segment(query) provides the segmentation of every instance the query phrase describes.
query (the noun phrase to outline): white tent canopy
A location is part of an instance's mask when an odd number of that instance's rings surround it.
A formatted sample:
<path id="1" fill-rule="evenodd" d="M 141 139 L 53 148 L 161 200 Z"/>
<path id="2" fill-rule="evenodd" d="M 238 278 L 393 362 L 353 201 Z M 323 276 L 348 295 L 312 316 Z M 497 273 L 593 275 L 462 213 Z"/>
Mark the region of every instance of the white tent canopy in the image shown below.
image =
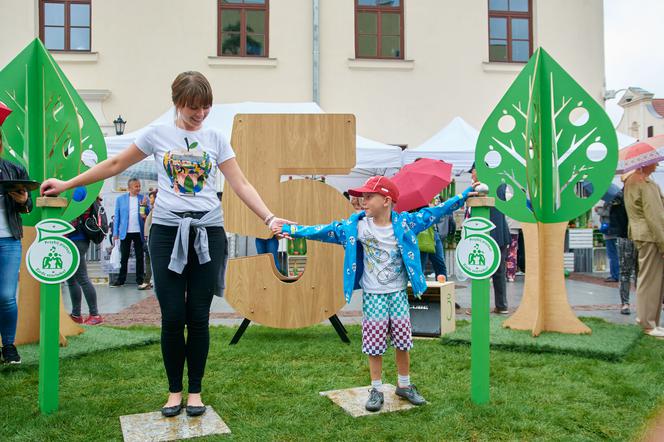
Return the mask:
<path id="1" fill-rule="evenodd" d="M 411 149 L 406 149 L 403 153 L 403 164 L 411 163 L 418 157 L 439 159 L 453 164 L 455 172 L 468 171 L 475 159 L 475 148 L 479 134 L 477 130 L 460 117 L 455 117 L 451 122 L 421 145 Z M 616 131 L 619 148 L 632 144 L 636 139 Z M 591 158 L 604 154 L 600 150 L 592 148 L 588 153 Z"/>
<path id="2" fill-rule="evenodd" d="M 421 157 L 442 160 L 453 164 L 455 172 L 469 169 L 474 159 L 475 147 L 479 133 L 477 130 L 460 117 L 455 117 L 451 122 L 419 146 L 407 149 L 403 152 L 403 165 L 408 164 Z"/>
<path id="3" fill-rule="evenodd" d="M 230 141 L 234 116 L 238 114 L 270 114 L 274 113 L 295 114 L 312 114 L 323 113 L 322 109 L 314 102 L 296 103 L 241 102 L 243 103 L 219 104 L 214 104 L 204 123 L 204 127 L 211 127 L 221 130 Z M 356 139 L 356 168 L 388 168 L 401 166 L 401 151 L 399 147 L 385 144 L 359 136 Z M 113 156 L 129 145 L 152 126 L 174 124 L 174 107 L 170 109 L 145 127 L 124 135 L 105 138 L 109 158 Z"/>

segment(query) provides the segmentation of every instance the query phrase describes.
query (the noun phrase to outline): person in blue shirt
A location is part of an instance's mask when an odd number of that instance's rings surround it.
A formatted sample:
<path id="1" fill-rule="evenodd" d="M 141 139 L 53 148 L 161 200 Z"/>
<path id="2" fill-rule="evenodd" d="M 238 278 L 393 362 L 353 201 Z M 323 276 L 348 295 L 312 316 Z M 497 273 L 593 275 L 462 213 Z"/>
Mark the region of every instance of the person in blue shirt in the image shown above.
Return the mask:
<path id="1" fill-rule="evenodd" d="M 120 245 L 121 257 L 121 267 L 116 281 L 110 284 L 111 287 L 120 287 L 125 284 L 131 247 L 132 243 L 134 248 L 136 261 L 136 283 L 138 288 L 142 287 L 144 282 L 144 226 L 145 220 L 151 209 L 146 196 L 140 193 L 142 183 L 136 178 L 132 177 L 128 181 L 128 192 L 117 198 L 116 202 L 113 229 L 114 246 Z"/>
<path id="2" fill-rule="evenodd" d="M 416 297 L 420 297 L 427 287 L 421 264 L 416 235 L 440 220 L 444 216 L 460 208 L 472 191 L 471 186 L 461 194 L 437 206 L 424 208 L 414 213 L 396 213 L 392 208 L 399 198 L 398 188 L 389 178 L 382 176 L 373 176 L 361 187 L 347 191 L 352 196 L 362 197 L 362 211 L 352 214 L 347 220 L 335 221 L 327 225 L 305 226 L 287 224 L 272 230 L 276 233 L 340 244 L 345 247 L 344 270 L 344 293 L 348 303 L 354 288 L 360 286 L 363 290 L 362 351 L 368 355 L 371 378 L 371 387 L 365 407 L 368 411 L 379 411 L 385 402 L 382 390 L 382 357 L 387 348 L 387 337 L 395 348 L 398 373 L 397 395 L 416 405 L 427 403 L 410 380 L 410 361 L 409 350 L 413 347 L 412 333 L 406 289 L 409 281 Z"/>

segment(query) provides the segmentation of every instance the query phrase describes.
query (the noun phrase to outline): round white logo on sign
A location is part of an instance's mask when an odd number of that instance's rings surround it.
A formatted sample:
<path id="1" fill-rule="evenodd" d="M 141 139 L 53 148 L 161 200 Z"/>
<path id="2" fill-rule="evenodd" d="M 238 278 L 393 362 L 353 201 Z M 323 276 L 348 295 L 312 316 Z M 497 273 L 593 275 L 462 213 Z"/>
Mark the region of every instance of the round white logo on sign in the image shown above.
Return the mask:
<path id="1" fill-rule="evenodd" d="M 485 279 L 493 275 L 498 269 L 500 262 L 500 250 L 495 240 L 486 234 L 496 226 L 485 218 L 474 217 L 466 220 L 462 227 L 462 240 L 458 243 L 455 255 L 457 264 L 463 273 L 472 279 Z"/>
<path id="2" fill-rule="evenodd" d="M 69 239 L 62 236 L 75 230 L 69 223 L 58 219 L 46 219 L 36 224 L 37 236 L 36 241 L 31 245 L 26 254 L 26 265 L 29 272 L 34 278 L 43 283 L 56 284 L 69 279 L 78 269 L 80 258 L 76 245 Z"/>

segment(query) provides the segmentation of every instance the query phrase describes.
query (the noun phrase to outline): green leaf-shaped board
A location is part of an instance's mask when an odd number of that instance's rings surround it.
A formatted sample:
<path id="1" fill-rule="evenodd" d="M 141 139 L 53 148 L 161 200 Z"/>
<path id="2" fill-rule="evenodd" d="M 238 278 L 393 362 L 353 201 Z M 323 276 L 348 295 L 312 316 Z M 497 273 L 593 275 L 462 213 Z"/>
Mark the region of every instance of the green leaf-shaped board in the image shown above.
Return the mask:
<path id="1" fill-rule="evenodd" d="M 609 118 L 601 106 L 545 51 L 539 47 L 485 122 L 478 139 L 475 157 L 479 179 L 488 184 L 493 197 L 503 184 L 512 188 L 512 195 L 507 202 L 501 194 L 496 200 L 496 207 L 505 214 L 521 222 L 555 223 L 568 221 L 589 210 L 607 190 L 615 174 L 618 152 L 616 133 Z M 584 199 L 574 190 L 580 182 L 592 183 L 593 193 Z M 528 208 L 527 199 L 531 202 L 532 210 Z"/>
<path id="2" fill-rule="evenodd" d="M 41 181 L 51 177 L 67 180 L 86 171 L 93 165 L 106 159 L 106 148 L 102 132 L 91 113 L 39 39 L 35 39 L 22 52 L 0 71 L 0 99 L 13 111 L 2 126 L 4 148 L 3 157 L 26 167 L 31 179 Z M 70 202 L 59 215 L 61 219 L 68 221 L 78 216 L 91 205 L 101 189 L 103 181 L 86 187 L 86 197 L 81 201 L 72 201 L 73 190 L 61 194 Z M 42 217 L 40 208 L 35 207 L 31 213 L 23 216 L 25 225 L 34 226 Z M 32 192 L 32 198 L 39 196 L 39 189 Z"/>

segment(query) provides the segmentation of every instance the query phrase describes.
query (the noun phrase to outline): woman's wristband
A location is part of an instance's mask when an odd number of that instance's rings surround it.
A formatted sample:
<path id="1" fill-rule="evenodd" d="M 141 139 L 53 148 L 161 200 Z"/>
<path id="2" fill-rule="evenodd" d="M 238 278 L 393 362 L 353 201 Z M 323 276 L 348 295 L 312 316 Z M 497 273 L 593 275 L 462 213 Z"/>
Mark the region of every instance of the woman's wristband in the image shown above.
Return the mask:
<path id="1" fill-rule="evenodd" d="M 264 224 L 269 226 L 269 225 L 273 219 L 274 220 L 277 217 L 273 214 L 269 214 L 264 220 Z"/>

